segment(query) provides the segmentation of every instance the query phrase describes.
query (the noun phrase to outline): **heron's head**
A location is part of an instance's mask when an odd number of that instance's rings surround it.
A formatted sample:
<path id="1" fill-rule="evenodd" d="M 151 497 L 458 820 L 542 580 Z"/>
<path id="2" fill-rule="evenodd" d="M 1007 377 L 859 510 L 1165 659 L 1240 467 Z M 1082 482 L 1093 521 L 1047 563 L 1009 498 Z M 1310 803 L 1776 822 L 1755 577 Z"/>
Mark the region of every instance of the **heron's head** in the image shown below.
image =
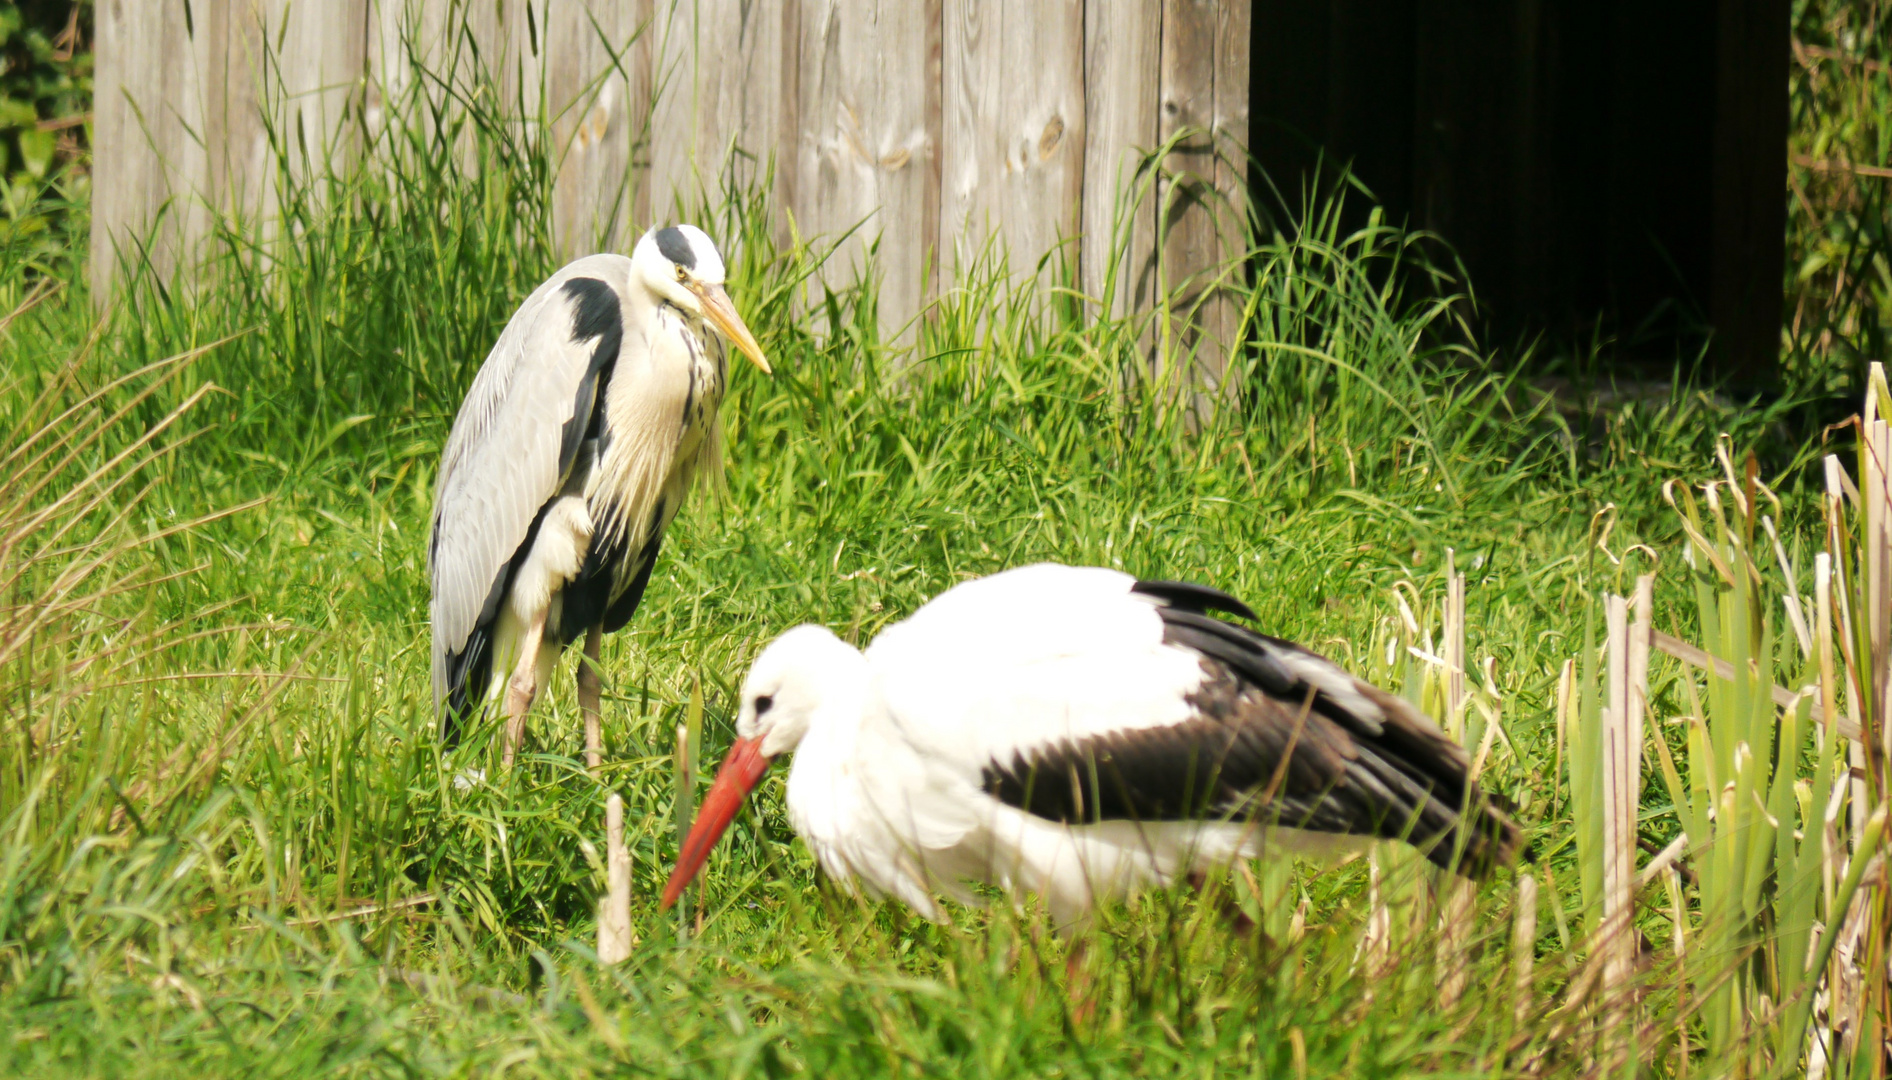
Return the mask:
<path id="1" fill-rule="evenodd" d="M 708 235 L 693 225 L 684 224 L 649 230 L 638 242 L 631 256 L 633 276 L 655 299 L 669 303 L 690 316 L 707 321 L 765 373 L 772 371 L 757 341 L 737 313 L 725 290 L 726 272 L 722 259 Z"/>
<path id="2" fill-rule="evenodd" d="M 662 907 L 669 908 L 697 873 L 752 789 L 761 781 L 774 757 L 794 751 L 825 709 L 859 710 L 867 679 L 866 657 L 824 627 L 803 624 L 781 635 L 760 654 L 744 682 L 737 724 L 737 739 L 728 752 L 686 838 L 662 898 Z"/>

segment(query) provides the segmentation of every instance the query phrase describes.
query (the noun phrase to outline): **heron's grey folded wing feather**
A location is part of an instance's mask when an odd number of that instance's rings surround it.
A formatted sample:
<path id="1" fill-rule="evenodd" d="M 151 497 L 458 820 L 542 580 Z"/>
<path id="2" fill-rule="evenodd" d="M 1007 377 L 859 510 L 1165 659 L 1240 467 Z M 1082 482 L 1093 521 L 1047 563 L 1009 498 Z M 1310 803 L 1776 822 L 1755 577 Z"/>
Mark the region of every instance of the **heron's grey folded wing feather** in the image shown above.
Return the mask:
<path id="1" fill-rule="evenodd" d="M 442 457 L 428 558 L 432 582 L 433 680 L 437 705 L 447 694 L 448 656 L 464 647 L 473 629 L 495 616 L 505 571 L 544 505 L 558 493 L 593 405 L 603 337 L 595 316 L 608 294 L 613 315 L 627 277 L 628 261 L 620 256 L 595 256 L 570 264 L 538 288 L 519 308 L 485 361 L 457 416 Z M 609 289 L 585 288 L 582 279 L 604 283 Z M 609 342 L 615 352 L 616 331 Z"/>

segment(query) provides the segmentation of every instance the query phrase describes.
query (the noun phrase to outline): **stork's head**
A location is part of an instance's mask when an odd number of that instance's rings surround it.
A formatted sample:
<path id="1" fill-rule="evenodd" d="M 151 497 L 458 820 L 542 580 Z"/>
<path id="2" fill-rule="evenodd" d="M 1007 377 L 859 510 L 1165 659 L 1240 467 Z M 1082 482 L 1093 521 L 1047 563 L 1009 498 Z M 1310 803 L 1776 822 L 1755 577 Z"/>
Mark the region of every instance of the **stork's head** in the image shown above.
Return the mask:
<path id="1" fill-rule="evenodd" d="M 633 277 L 658 301 L 669 303 L 691 317 L 708 322 L 765 373 L 772 371 L 757 341 L 741 319 L 725 291 L 726 271 L 721 257 L 708 235 L 693 225 L 685 224 L 652 229 L 639 240 L 631 256 Z"/>
<path id="2" fill-rule="evenodd" d="M 865 656 L 824 627 L 804 624 L 781 635 L 760 654 L 744 682 L 737 724 L 738 737 L 728 753 L 680 851 L 676 865 L 663 894 L 662 908 L 671 906 L 700 869 L 747 796 L 765 775 L 773 757 L 794 751 L 825 710 L 851 710 L 858 714 L 867 674 Z"/>
<path id="3" fill-rule="evenodd" d="M 755 742 L 761 755 L 771 758 L 793 751 L 805 736 L 816 713 L 825 706 L 851 705 L 864 672 L 865 660 L 861 653 L 824 627 L 810 624 L 793 628 L 776 639 L 759 656 L 745 679 L 737 722 L 738 737 Z"/>

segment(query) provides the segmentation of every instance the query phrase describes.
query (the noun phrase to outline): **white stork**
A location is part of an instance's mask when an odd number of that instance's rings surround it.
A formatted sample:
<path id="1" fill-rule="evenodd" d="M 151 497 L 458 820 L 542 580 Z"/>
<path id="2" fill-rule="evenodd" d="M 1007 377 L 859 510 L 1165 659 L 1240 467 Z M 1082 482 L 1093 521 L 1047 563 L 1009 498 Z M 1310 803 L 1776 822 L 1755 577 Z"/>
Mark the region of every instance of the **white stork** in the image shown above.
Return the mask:
<path id="1" fill-rule="evenodd" d="M 877 636 L 864 654 L 817 625 L 793 628 L 766 647 L 745 680 L 734 743 L 679 855 L 661 903 L 673 905 L 774 757 L 793 752 L 786 802 L 793 827 L 836 880 L 900 899 L 930 919 L 938 919 L 937 894 L 972 903 L 968 882 L 1040 894 L 1060 926 L 1075 923 L 1099 900 L 1238 857 L 1256 858 L 1271 844 L 1355 838 L 1401 838 L 1468 876 L 1481 876 L 1516 856 L 1520 830 L 1470 779 L 1468 754 L 1408 701 L 1355 678 L 1315 653 L 1213 616 L 1212 612 L 1255 618 L 1240 600 L 1201 585 L 1137 579 L 1113 570 L 1040 564 L 958 585 Z"/>

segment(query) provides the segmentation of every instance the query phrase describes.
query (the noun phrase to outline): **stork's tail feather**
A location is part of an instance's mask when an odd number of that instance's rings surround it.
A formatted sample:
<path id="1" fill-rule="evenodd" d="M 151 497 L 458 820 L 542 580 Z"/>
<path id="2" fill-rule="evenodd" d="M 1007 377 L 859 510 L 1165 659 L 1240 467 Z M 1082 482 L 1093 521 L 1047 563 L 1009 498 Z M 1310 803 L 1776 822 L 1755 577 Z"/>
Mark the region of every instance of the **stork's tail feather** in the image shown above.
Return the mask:
<path id="1" fill-rule="evenodd" d="M 1388 806 L 1406 819 L 1383 822 L 1381 827 L 1421 848 L 1432 863 L 1478 881 L 1517 861 L 1523 845 L 1523 831 L 1514 819 L 1515 807 L 1505 796 L 1486 791 L 1473 776 L 1471 756 L 1406 699 L 1360 682 L 1359 687 L 1382 707 L 1384 728 L 1380 740 L 1360 745 L 1363 752 L 1354 767 L 1372 775 L 1366 788 L 1403 794 L 1407 809 L 1397 810 L 1403 800 Z"/>

